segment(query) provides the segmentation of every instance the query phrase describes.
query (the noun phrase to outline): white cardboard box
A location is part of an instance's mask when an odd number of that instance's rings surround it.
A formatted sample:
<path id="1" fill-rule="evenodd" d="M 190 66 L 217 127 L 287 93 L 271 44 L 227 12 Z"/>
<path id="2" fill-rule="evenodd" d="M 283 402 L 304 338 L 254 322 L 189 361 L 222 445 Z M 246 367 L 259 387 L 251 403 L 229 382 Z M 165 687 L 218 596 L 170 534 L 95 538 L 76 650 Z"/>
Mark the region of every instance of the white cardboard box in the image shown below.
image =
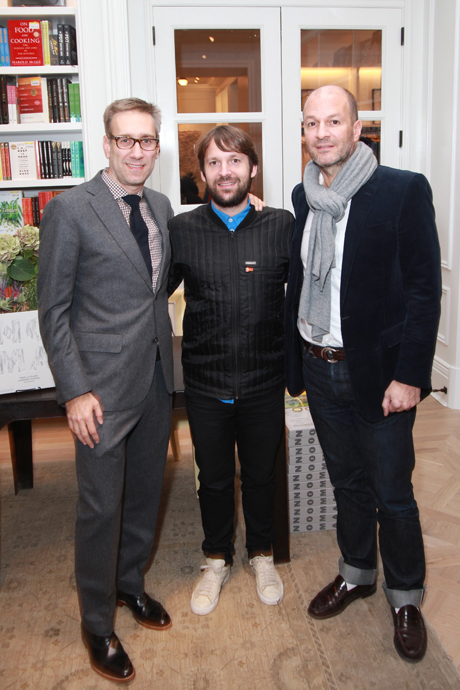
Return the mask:
<path id="1" fill-rule="evenodd" d="M 55 383 L 48 365 L 46 353 L 40 336 L 37 310 L 7 314 L 0 314 L 0 394 L 12 393 L 23 390 L 38 389 L 54 387 Z"/>

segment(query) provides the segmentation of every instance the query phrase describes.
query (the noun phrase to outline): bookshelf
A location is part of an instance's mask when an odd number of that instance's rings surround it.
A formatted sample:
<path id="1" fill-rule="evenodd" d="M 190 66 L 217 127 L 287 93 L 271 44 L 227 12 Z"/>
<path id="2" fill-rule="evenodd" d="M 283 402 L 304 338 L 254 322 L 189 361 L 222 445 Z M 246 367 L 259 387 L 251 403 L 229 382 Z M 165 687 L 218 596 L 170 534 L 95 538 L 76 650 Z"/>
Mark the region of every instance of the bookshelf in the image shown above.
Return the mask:
<path id="1" fill-rule="evenodd" d="M 0 125 L 0 140 L 9 142 L 22 141 L 44 141 L 48 140 L 61 141 L 71 140 L 82 141 L 83 137 L 83 127 L 81 122 L 68 122 L 64 123 L 37 123 Z M 58 24 L 76 24 L 76 7 L 8 7 L 0 6 L 0 24 L 6 27 L 8 20 L 29 19 L 48 20 L 53 22 L 54 26 Z M 79 79 L 79 66 L 70 66 L 46 65 L 44 66 L 0 66 L 0 74 L 8 76 L 37 76 L 49 78 L 66 77 L 73 82 Z M 74 186 L 83 182 L 85 178 L 63 177 L 65 178 L 4 180 L 0 180 L 0 190 L 17 189 L 32 189 L 68 187 Z"/>

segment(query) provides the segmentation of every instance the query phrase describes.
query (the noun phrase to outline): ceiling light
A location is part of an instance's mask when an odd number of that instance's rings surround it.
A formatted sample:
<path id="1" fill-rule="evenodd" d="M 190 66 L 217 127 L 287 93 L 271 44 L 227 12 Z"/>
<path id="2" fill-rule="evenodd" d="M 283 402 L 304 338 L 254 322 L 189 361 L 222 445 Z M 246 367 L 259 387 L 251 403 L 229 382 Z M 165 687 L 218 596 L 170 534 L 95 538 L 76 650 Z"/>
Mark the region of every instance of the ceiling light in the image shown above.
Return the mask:
<path id="1" fill-rule="evenodd" d="M 186 86 L 188 84 L 188 80 L 186 79 L 178 79 L 178 84 L 181 86 Z"/>

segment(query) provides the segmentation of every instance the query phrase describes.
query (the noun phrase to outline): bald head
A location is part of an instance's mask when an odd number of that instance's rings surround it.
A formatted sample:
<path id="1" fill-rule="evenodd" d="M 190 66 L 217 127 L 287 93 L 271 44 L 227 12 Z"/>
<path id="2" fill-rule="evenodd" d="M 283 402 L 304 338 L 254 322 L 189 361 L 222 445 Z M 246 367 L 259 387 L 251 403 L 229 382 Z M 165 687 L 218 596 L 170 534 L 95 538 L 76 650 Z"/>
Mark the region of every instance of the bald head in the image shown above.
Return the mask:
<path id="1" fill-rule="evenodd" d="M 304 116 L 305 114 L 305 109 L 311 98 L 312 99 L 319 98 L 334 94 L 340 97 L 341 96 L 346 99 L 352 124 L 358 120 L 358 108 L 356 100 L 352 93 L 343 87 L 336 85 L 325 85 L 314 90 L 307 98 L 304 105 Z"/>
<path id="2" fill-rule="evenodd" d="M 352 94 L 342 87 L 333 85 L 317 88 L 306 100 L 304 108 L 304 126 L 305 144 L 310 157 L 318 166 L 323 174 L 324 184 L 329 186 L 348 159 L 353 155 L 361 134 L 362 124 L 358 119 L 356 102 Z"/>

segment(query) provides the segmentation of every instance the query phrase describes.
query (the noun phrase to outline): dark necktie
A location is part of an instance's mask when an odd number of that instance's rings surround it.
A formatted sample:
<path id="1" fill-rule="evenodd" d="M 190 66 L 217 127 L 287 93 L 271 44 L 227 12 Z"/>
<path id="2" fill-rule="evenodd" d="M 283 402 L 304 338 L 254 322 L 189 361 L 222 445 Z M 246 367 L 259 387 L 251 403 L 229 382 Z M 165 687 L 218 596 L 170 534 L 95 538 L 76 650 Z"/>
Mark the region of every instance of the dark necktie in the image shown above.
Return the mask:
<path id="1" fill-rule="evenodd" d="M 149 237 L 148 228 L 141 214 L 139 206 L 141 197 L 137 195 L 127 195 L 122 197 L 122 198 L 132 209 L 130 216 L 130 228 L 134 237 L 137 242 L 151 279 L 152 279 L 152 265 L 149 244 Z"/>

